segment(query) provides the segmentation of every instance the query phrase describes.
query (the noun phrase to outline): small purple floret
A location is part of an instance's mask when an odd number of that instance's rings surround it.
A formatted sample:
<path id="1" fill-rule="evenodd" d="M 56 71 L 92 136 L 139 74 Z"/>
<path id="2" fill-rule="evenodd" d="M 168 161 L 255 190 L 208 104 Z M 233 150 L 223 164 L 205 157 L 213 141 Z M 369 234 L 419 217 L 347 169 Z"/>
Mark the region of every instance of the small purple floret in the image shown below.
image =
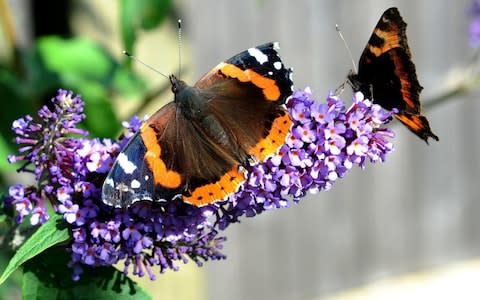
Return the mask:
<path id="1" fill-rule="evenodd" d="M 471 19 L 470 22 L 468 30 L 469 31 L 470 39 L 470 45 L 474 48 L 476 48 L 480 47 L 480 0 L 473 0 L 472 2 L 468 13 Z"/>

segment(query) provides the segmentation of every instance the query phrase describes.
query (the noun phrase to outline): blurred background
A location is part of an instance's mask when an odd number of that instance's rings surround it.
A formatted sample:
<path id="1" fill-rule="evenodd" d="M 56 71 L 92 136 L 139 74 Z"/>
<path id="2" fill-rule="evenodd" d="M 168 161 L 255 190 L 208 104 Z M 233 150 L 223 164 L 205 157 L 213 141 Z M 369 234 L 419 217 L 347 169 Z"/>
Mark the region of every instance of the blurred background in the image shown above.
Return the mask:
<path id="1" fill-rule="evenodd" d="M 424 87 L 422 101 L 433 130 L 441 139 L 428 146 L 398 123 L 393 125 L 397 135 L 394 141 L 396 150 L 384 164 L 353 170 L 330 191 L 308 196 L 298 205 L 264 214 L 232 226 L 225 231 L 227 261 L 207 262 L 202 269 L 191 263 L 174 272 L 159 276 L 156 282 L 141 281 L 158 299 L 480 299 L 480 202 L 478 190 L 480 182 L 480 132 L 479 70 L 478 51 L 470 43 L 469 26 L 472 21 L 471 0 L 378 1 L 254 0 L 235 1 L 193 0 L 52 1 L 0 0 L 0 185 L 2 194 L 8 185 L 29 178 L 20 178 L 3 157 L 15 150 L 10 129 L 12 121 L 27 113 L 33 113 L 61 88 L 71 89 L 86 101 L 87 127 L 92 136 L 115 137 L 120 133 L 120 122 L 135 114 L 150 114 L 172 99 L 169 83 L 162 77 L 122 56 L 122 50 L 127 49 L 163 73 L 177 73 L 179 69 L 177 19 L 183 19 L 181 47 L 182 77 L 191 84 L 216 64 L 247 48 L 269 41 L 280 41 L 282 60 L 293 69 L 296 88 L 311 87 L 319 101 L 342 83 L 352 66 L 346 50 L 335 29 L 335 24 L 339 24 L 357 62 L 383 10 L 396 5 L 408 24 L 407 35 L 420 82 Z M 0 298 L 17 300 L 22 277 L 17 274 L 5 285 L 0 286 Z M 3 249 L 9 248 L 6 229 L 1 227 Z M 4 250 L 2 260 L 8 259 L 12 252 Z M 347 89 L 342 96 L 347 100 L 352 96 Z"/>

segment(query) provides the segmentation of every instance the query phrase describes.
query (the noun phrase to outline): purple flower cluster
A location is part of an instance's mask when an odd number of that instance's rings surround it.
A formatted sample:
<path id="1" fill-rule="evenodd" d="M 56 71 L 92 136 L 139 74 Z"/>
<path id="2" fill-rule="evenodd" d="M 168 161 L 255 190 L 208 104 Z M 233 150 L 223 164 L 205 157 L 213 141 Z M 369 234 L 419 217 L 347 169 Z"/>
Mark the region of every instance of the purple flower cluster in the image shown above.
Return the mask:
<path id="1" fill-rule="evenodd" d="M 20 155 L 8 155 L 9 163 L 24 162 L 19 171 L 33 173 L 37 182 L 36 186 L 25 187 L 21 185 L 15 185 L 9 188 L 9 202 L 14 205 L 18 213 L 17 222 L 23 222 L 24 217 L 31 214 L 30 223 L 34 225 L 46 222 L 49 217 L 47 211 L 47 198 L 53 206 L 57 207 L 57 200 L 71 202 L 68 192 L 76 178 L 86 176 L 86 171 L 79 166 L 79 162 L 71 159 L 70 153 L 75 152 L 82 148 L 81 140 L 68 136 L 72 134 L 88 135 L 86 131 L 76 128 L 77 124 L 85 118 L 83 111 L 83 102 L 78 96 L 74 97 L 71 92 L 60 90 L 57 96 L 52 99 L 52 109 L 44 105 L 38 112 L 39 121 L 37 122 L 29 115 L 13 122 L 12 129 L 17 136 L 16 143 L 21 146 L 18 151 Z"/>
<path id="2" fill-rule="evenodd" d="M 158 265 L 162 273 L 168 268 L 176 270 L 175 261 L 180 260 L 186 262 L 188 257 L 201 266 L 202 260 L 223 259 L 225 256 L 219 252 L 225 239 L 217 236 L 217 232 L 207 219 L 213 214 L 211 208 L 199 208 L 188 205 L 178 200 L 169 202 L 163 206 L 151 207 L 146 203 L 140 203 L 128 210 L 112 210 L 101 202 L 101 186 L 119 151 L 139 129 L 142 121 L 135 117 L 129 122 L 123 122 L 128 131 L 119 141 L 92 139 L 85 138 L 87 132 L 76 128 L 77 124 L 84 119 L 83 108 L 84 103 L 79 96 L 75 96 L 70 92 L 60 90 L 57 96 L 52 99 L 52 110 L 46 106 L 40 110 L 38 123 L 30 115 L 14 121 L 12 128 L 18 136 L 17 143 L 23 146 L 19 150 L 19 155 L 12 155 L 7 159 L 12 163 L 21 161 L 25 163 L 18 171 L 31 172 L 35 175 L 35 185 L 27 186 L 18 184 L 10 187 L 6 202 L 14 207 L 17 212 L 16 220 L 19 224 L 29 215 L 31 225 L 42 224 L 48 220 L 47 199 L 58 214 L 62 214 L 66 222 L 70 224 L 73 233 L 71 244 L 68 249 L 71 253 L 70 266 L 73 270 L 73 277 L 76 281 L 83 271 L 83 266 L 100 266 L 111 265 L 124 259 L 126 274 L 131 264 L 135 275 L 142 276 L 146 273 L 154 280 L 155 276 L 151 266 Z M 81 137 L 73 137 L 72 134 L 81 134 Z"/>
<path id="3" fill-rule="evenodd" d="M 470 43 L 473 48 L 476 48 L 480 46 L 480 1 L 478 0 L 473 0 L 469 11 L 469 14 L 471 18 L 470 25 L 469 24 Z"/>
<path id="4" fill-rule="evenodd" d="M 259 164 L 247 166 L 248 178 L 239 191 L 224 202 L 201 207 L 193 206 L 177 199 L 152 205 L 148 202 L 140 202 L 128 209 L 113 209 L 104 205 L 101 200 L 101 186 L 117 154 L 142 123 L 137 117 L 122 125 L 127 128 L 127 134 L 118 141 L 85 138 L 86 132 L 75 127 L 83 118 L 83 103 L 79 96 L 73 97 L 71 92 L 61 91 L 53 101 L 53 109 L 43 108 L 39 111 L 40 122 L 35 122 L 28 116 L 13 122 L 13 129 L 18 136 L 17 143 L 25 145 L 19 149 L 20 155 L 8 157 L 10 162 L 25 161 L 20 171 L 30 171 L 35 174 L 36 184 L 32 186 L 15 185 L 10 188 L 7 202 L 14 206 L 17 212 L 17 221 L 21 222 L 29 215 L 31 225 L 40 224 L 48 220 L 47 199 L 71 227 L 73 234 L 70 246 L 71 258 L 69 265 L 73 270 L 73 278 L 77 280 L 87 265 L 91 267 L 111 265 L 123 260 L 125 266 L 124 271 L 140 276 L 147 274 L 153 281 L 156 276 L 153 268 L 157 265 L 161 274 L 168 269 L 178 270 L 177 261 L 186 262 L 190 259 L 202 266 L 203 261 L 225 259 L 221 251 L 225 237 L 218 237 L 218 231 L 237 221 L 240 216 L 252 217 L 266 210 L 289 206 L 289 200 L 298 201 L 309 192 L 328 190 L 337 179 L 343 177 L 355 164 L 364 167 L 366 161 L 377 162 L 384 160 L 386 154 L 392 151 L 392 145 L 387 139 L 393 137 L 393 131 L 380 127 L 391 119 L 392 114 L 367 100 L 359 93 L 355 94 L 352 105 L 349 109 L 337 96 L 329 96 L 325 104 L 313 101 L 310 89 L 294 92 L 286 106 L 294 123 L 290 134 L 278 154 Z M 71 134 L 82 134 L 73 138 Z"/>
<path id="5" fill-rule="evenodd" d="M 330 95 L 325 103 L 319 103 L 313 100 L 311 92 L 308 88 L 303 91 L 296 91 L 287 103 L 287 107 L 294 122 L 291 132 L 278 154 L 269 159 L 264 163 L 255 165 L 248 168 L 248 179 L 239 192 L 229 198 L 223 215 L 219 220 L 219 228 L 224 228 L 234 220 L 243 215 L 250 217 L 267 210 L 289 206 L 289 198 L 297 202 L 309 192 L 315 193 L 321 190 L 329 190 L 336 180 L 345 176 L 346 172 L 356 164 L 363 168 L 367 160 L 373 163 L 384 161 L 385 155 L 393 151 L 393 144 L 387 140 L 395 135 L 389 128 L 380 128 L 391 119 L 394 112 L 387 111 L 363 97 L 362 93 L 356 93 L 353 98 L 353 105 L 346 110 L 345 103 L 336 96 Z"/>

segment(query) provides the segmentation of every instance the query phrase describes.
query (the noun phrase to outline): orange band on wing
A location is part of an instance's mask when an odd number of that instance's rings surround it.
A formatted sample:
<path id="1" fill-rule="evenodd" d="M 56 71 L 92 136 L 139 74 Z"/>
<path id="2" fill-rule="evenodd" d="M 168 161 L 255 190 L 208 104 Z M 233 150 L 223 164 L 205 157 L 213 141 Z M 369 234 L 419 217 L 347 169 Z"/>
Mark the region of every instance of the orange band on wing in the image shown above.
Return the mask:
<path id="1" fill-rule="evenodd" d="M 421 89 L 421 87 L 418 88 L 414 86 L 412 86 L 412 82 L 408 79 L 409 74 L 409 70 L 405 66 L 405 62 L 397 55 L 390 55 L 390 59 L 393 60 L 395 67 L 396 65 L 395 73 L 400 79 L 401 89 L 401 93 L 406 104 L 408 108 L 407 111 L 411 112 L 420 113 L 420 104 L 418 100 L 416 102 L 411 98 L 416 96 L 412 95 L 412 91 L 414 92 L 419 89 Z M 418 99 L 418 95 L 416 98 Z"/>
<path id="2" fill-rule="evenodd" d="M 439 142 L 439 138 L 431 131 L 429 123 L 427 118 L 421 115 L 416 115 L 408 113 L 399 113 L 394 116 L 421 138 L 428 144 L 428 138 L 430 137 Z"/>
<path id="3" fill-rule="evenodd" d="M 223 73 L 223 74 L 232 78 L 235 78 L 242 82 L 252 82 L 256 86 L 262 89 L 264 95 L 266 99 L 271 101 L 275 101 L 279 99 L 281 95 L 280 90 L 273 79 L 268 78 L 261 75 L 252 70 L 243 70 L 232 64 L 222 63 L 216 67 Z"/>
<path id="4" fill-rule="evenodd" d="M 396 114 L 395 117 L 412 130 L 416 132 L 429 131 L 429 125 L 425 123 L 425 122 L 421 116 L 414 115 L 408 114 Z"/>
<path id="5" fill-rule="evenodd" d="M 283 115 L 278 117 L 273 121 L 272 126 L 269 132 L 269 135 L 259 141 L 253 148 L 249 150 L 249 154 L 250 154 L 260 161 L 265 161 L 269 157 L 275 154 L 282 145 L 283 145 L 293 123 L 289 116 L 289 115 L 286 111 Z"/>
<path id="6" fill-rule="evenodd" d="M 378 35 L 376 36 L 384 41 L 384 43 L 382 47 L 377 47 L 369 44 L 368 49 L 377 57 L 383 54 L 391 49 L 399 47 L 402 47 L 400 35 L 399 37 L 399 30 L 396 26 L 395 28 L 391 28 L 393 29 L 389 31 L 384 31 L 378 28 L 374 30 L 373 34 Z"/>
<path id="7" fill-rule="evenodd" d="M 146 152 L 144 157 L 148 164 L 149 168 L 152 173 L 154 178 L 154 182 L 159 185 L 166 188 L 172 189 L 180 187 L 182 179 L 180 174 L 172 170 L 168 170 L 165 163 L 161 158 L 161 148 L 157 141 L 156 133 L 146 122 L 141 128 L 141 137 L 146 148 Z"/>
<path id="8" fill-rule="evenodd" d="M 216 182 L 208 184 L 203 185 L 194 189 L 189 197 L 183 195 L 183 200 L 188 203 L 192 204 L 196 206 L 202 206 L 213 203 L 218 201 L 222 201 L 225 197 L 237 191 L 240 186 L 245 180 L 245 175 L 238 170 L 238 166 L 234 166 L 229 172 L 224 175 Z"/>

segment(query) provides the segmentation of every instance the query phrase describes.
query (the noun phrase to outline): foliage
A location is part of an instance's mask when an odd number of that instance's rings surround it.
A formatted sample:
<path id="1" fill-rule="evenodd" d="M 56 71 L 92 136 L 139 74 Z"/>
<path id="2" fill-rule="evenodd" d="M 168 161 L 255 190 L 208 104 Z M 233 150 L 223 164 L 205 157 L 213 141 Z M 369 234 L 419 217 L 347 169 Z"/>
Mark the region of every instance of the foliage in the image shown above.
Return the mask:
<path id="1" fill-rule="evenodd" d="M 132 100 L 152 99 L 152 92 L 147 90 L 147 84 L 144 79 L 132 72 L 129 59 L 118 60 L 118 53 L 110 53 L 101 45 L 86 37 L 51 35 L 35 37 L 31 48 L 18 48 L 14 40 L 10 40 L 11 52 L 10 60 L 0 62 L 0 120 L 0 174 L 0 187 L 4 192 L 9 175 L 21 166 L 9 164 L 5 159 L 9 153 L 13 153 L 15 141 L 11 128 L 12 122 L 20 116 L 31 115 L 42 106 L 49 103 L 52 96 L 60 87 L 71 89 L 85 96 L 87 121 L 82 123 L 83 129 L 98 137 L 114 138 L 119 134 L 121 127 L 117 110 L 111 99 L 116 98 Z M 0 256 L 2 276 L 0 280 L 0 298 L 10 293 L 13 282 L 20 281 L 19 272 L 23 270 L 23 297 L 39 299 L 89 298 L 102 299 L 130 299 L 134 293 L 138 299 L 149 299 L 149 296 L 121 273 L 112 268 L 97 269 L 91 275 L 87 270 L 80 281 L 74 285 L 71 276 L 72 270 L 65 267 L 71 254 L 65 253 L 65 245 L 58 247 L 58 243 L 66 243 L 71 236 L 65 226 L 61 226 L 62 217 L 51 212 L 52 218 L 32 235 L 29 226 L 15 224 L 11 209 L 4 208 L 3 197 L 0 209 L 0 233 L 3 237 L 1 241 Z M 119 25 L 125 48 L 133 52 L 138 33 L 143 30 L 152 30 L 163 24 L 172 10 L 172 0 L 121 0 L 118 5 Z M 8 17 L 1 20 L 1 30 L 6 32 L 14 29 L 6 22 L 12 18 L 11 11 L 6 10 L 1 14 Z M 14 237 L 27 240 L 19 249 L 11 243 Z M 7 257 L 14 254 L 14 258 L 7 264 Z M 64 15 L 69 15 L 71 11 L 63 11 Z M 59 32 L 64 32 L 64 28 L 59 28 Z M 14 31 L 8 37 L 15 36 Z"/>

